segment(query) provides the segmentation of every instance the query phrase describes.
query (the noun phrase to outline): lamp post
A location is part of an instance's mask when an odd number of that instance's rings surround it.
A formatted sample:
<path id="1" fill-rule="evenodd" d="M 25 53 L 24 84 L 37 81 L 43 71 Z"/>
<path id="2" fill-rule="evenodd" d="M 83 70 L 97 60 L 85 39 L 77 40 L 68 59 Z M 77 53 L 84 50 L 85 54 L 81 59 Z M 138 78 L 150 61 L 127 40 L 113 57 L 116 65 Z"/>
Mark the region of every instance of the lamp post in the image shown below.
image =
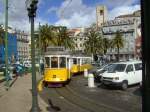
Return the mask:
<path id="1" fill-rule="evenodd" d="M 42 74 L 41 71 L 42 73 L 41 68 L 41 61 L 40 63 L 41 57 L 41 39 L 40 26 L 40 22 L 39 24 L 39 40 L 38 38 L 39 42 L 39 71 L 40 75 Z"/>
<path id="2" fill-rule="evenodd" d="M 9 85 L 9 80 L 8 67 L 8 0 L 5 0 L 5 62 L 6 66 L 5 70 L 6 82 L 6 88 L 8 91 Z"/>
<path id="3" fill-rule="evenodd" d="M 37 6 L 38 0 L 26 0 L 26 5 L 28 12 L 29 19 L 31 23 L 31 52 L 32 68 L 32 105 L 31 112 L 40 112 L 40 109 L 38 104 L 37 91 L 36 77 L 35 62 L 35 43 L 34 38 L 35 40 L 34 35 L 34 18 L 36 15 Z"/>

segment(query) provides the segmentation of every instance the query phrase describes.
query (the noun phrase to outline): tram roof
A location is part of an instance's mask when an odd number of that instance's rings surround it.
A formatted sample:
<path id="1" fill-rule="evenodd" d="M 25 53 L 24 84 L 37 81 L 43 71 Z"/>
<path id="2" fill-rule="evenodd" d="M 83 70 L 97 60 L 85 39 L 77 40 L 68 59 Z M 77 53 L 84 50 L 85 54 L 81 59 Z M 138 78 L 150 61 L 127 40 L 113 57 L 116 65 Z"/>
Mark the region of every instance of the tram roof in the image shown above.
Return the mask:
<path id="1" fill-rule="evenodd" d="M 73 56 L 70 58 L 91 58 L 93 57 L 87 56 Z"/>
<path id="2" fill-rule="evenodd" d="M 70 53 L 66 51 L 49 51 L 45 52 L 45 55 L 70 55 Z"/>
<path id="3" fill-rule="evenodd" d="M 86 58 L 91 58 L 91 56 L 86 54 L 80 53 L 71 53 L 71 56 L 74 58 L 83 58 L 81 57 Z"/>

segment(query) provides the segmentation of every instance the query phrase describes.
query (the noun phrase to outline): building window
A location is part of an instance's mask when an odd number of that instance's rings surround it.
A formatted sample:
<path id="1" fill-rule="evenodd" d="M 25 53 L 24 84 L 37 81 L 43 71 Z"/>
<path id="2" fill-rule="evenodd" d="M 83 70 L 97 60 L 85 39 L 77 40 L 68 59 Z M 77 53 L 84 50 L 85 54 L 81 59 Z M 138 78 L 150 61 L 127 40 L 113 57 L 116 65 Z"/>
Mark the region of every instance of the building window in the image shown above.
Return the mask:
<path id="1" fill-rule="evenodd" d="M 100 10 L 100 15 L 103 15 L 103 10 Z"/>

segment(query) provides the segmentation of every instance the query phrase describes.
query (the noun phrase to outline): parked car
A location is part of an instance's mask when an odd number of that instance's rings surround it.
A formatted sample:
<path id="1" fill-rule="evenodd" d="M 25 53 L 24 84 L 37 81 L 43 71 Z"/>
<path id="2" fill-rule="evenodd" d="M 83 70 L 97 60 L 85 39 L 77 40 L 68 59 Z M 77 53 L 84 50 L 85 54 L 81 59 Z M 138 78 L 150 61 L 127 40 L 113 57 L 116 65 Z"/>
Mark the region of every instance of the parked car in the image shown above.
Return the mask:
<path id="1" fill-rule="evenodd" d="M 95 81 L 100 82 L 101 82 L 101 77 L 105 71 L 106 73 L 107 71 L 112 64 L 112 63 L 109 64 L 107 64 L 103 66 L 95 71 L 94 76 Z"/>
<path id="2" fill-rule="evenodd" d="M 28 67 L 30 68 L 31 66 L 31 61 L 24 61 L 23 64 L 23 66 Z"/>
<path id="3" fill-rule="evenodd" d="M 131 85 L 139 83 L 142 81 L 142 62 L 140 61 L 130 61 L 126 62 L 120 62 L 112 64 L 109 68 L 108 71 L 103 74 L 101 80 L 104 85 L 109 85 L 120 86 L 123 90 L 127 89 L 128 85 Z"/>
<path id="4" fill-rule="evenodd" d="M 6 65 L 4 64 L 0 64 L 0 70 L 1 72 L 5 71 L 6 67 Z M 15 68 L 11 65 L 9 63 L 8 68 L 8 70 L 12 70 L 12 72 Z"/>

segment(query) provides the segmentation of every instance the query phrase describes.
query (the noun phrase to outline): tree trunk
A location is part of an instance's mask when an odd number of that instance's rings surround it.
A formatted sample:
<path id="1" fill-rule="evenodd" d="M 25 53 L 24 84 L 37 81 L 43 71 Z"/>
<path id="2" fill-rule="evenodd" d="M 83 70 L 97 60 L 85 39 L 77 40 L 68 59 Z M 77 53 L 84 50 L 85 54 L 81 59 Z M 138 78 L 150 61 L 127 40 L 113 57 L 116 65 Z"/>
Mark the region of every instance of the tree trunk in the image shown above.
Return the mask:
<path id="1" fill-rule="evenodd" d="M 117 55 L 117 61 L 119 61 L 120 55 L 119 47 L 117 47 L 118 52 Z"/>

